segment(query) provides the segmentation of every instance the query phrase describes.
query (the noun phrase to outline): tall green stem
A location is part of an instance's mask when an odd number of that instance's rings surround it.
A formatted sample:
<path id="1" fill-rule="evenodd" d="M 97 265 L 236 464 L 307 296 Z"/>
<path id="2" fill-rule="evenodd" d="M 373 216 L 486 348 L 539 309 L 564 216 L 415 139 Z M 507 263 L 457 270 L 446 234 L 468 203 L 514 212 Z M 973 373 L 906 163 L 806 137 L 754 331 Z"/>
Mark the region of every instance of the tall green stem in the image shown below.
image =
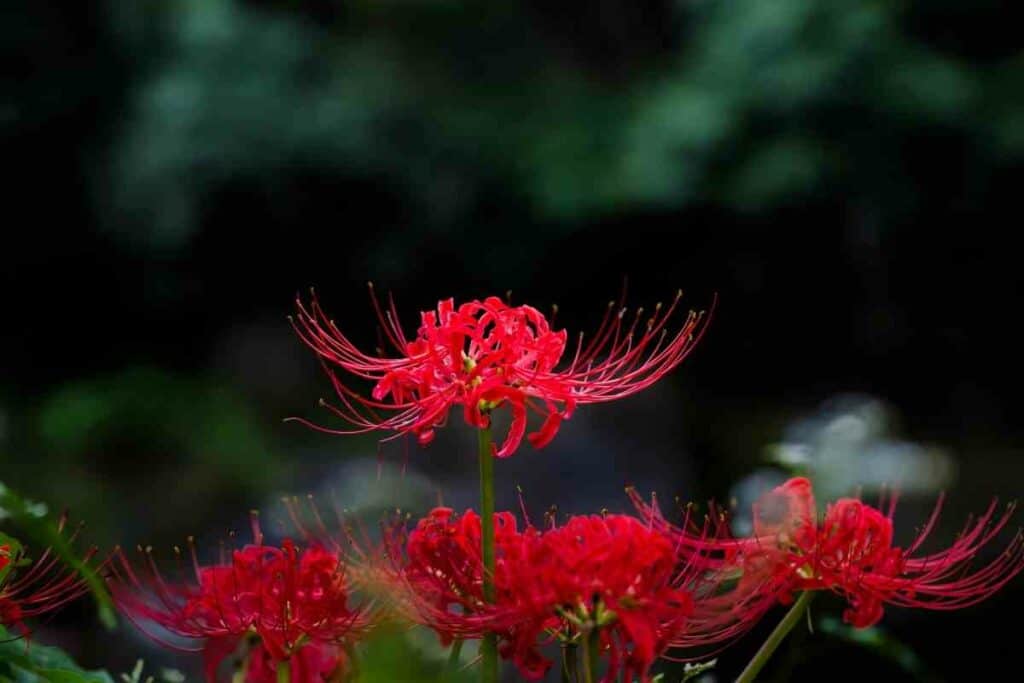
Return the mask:
<path id="1" fill-rule="evenodd" d="M 563 643 L 561 647 L 562 653 L 561 683 L 578 683 L 577 645 L 570 643 Z"/>
<path id="2" fill-rule="evenodd" d="M 799 621 L 808 608 L 816 593 L 812 591 L 804 591 L 760 648 L 744 670 L 736 680 L 736 683 L 752 683 L 778 647 L 793 628 Z"/>
<path id="3" fill-rule="evenodd" d="M 594 683 L 597 679 L 597 675 L 599 659 L 600 641 L 600 634 L 599 629 L 595 626 L 585 633 L 582 640 L 583 646 L 583 656 L 584 678 L 584 683 Z"/>
<path id="4" fill-rule="evenodd" d="M 494 582 L 495 566 L 494 501 L 494 464 L 492 450 L 491 430 L 489 426 L 478 429 L 478 447 L 481 507 L 480 512 L 482 536 L 483 582 L 483 595 L 486 602 L 491 603 L 495 602 L 495 587 Z M 498 677 L 497 634 L 490 633 L 485 635 L 481 643 L 481 683 L 497 683 Z"/>
<path id="5" fill-rule="evenodd" d="M 458 671 L 463 643 L 463 639 L 455 639 L 452 645 L 447 664 L 446 672 L 449 676 L 453 676 Z"/>
<path id="6" fill-rule="evenodd" d="M 288 660 L 285 660 L 278 663 L 276 675 L 277 683 L 290 683 L 290 664 Z"/>

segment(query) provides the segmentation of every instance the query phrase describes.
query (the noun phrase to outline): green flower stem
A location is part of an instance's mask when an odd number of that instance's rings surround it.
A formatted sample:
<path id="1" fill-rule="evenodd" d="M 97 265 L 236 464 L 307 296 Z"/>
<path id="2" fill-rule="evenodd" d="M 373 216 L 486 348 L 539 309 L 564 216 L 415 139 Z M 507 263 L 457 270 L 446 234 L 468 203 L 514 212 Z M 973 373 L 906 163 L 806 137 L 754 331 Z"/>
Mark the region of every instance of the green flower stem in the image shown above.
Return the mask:
<path id="1" fill-rule="evenodd" d="M 278 663 L 276 675 L 277 683 L 290 683 L 290 665 L 289 661 L 285 660 Z"/>
<path id="2" fill-rule="evenodd" d="M 584 636 L 582 640 L 583 646 L 583 656 L 584 678 L 584 683 L 595 683 L 597 676 L 599 660 L 600 640 L 600 635 L 599 628 L 595 626 L 588 631 Z"/>
<path id="3" fill-rule="evenodd" d="M 449 675 L 453 675 L 458 670 L 460 661 L 462 647 L 464 642 L 462 639 L 455 639 L 452 644 L 447 664 L 446 671 Z"/>
<path id="4" fill-rule="evenodd" d="M 484 600 L 489 603 L 495 603 L 495 587 L 494 583 L 495 567 L 494 496 L 494 465 L 490 426 L 478 429 L 478 446 L 481 506 L 480 513 L 482 533 L 483 585 Z M 481 683 L 497 683 L 498 677 L 497 634 L 486 634 L 482 641 L 480 649 L 481 657 Z"/>
<path id="5" fill-rule="evenodd" d="M 561 683 L 578 683 L 578 671 L 577 652 L 578 646 L 572 643 L 564 643 L 561 648 L 562 652 Z"/>
<path id="6" fill-rule="evenodd" d="M 744 670 L 736 680 L 736 683 L 752 683 L 778 647 L 793 628 L 799 621 L 808 608 L 816 593 L 812 591 L 804 591 L 760 648 Z"/>

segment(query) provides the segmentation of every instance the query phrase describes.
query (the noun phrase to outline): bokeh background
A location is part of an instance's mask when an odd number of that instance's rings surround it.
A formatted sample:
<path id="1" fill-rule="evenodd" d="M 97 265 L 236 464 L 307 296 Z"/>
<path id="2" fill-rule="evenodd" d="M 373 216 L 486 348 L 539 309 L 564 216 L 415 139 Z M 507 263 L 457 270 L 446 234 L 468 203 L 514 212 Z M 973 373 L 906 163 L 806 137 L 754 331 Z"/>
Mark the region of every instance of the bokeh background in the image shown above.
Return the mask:
<path id="1" fill-rule="evenodd" d="M 317 434 L 282 417 L 328 418 L 315 404 L 331 387 L 287 323 L 295 295 L 313 285 L 338 322 L 369 346 L 376 338 L 365 282 L 394 293 L 408 327 L 441 297 L 471 298 L 511 290 L 513 300 L 560 305 L 559 322 L 572 332 L 593 328 L 627 281 L 630 303 L 648 306 L 682 287 L 692 308 L 720 301 L 706 338 L 672 379 L 630 400 L 579 411 L 547 450 L 522 452 L 498 466 L 499 505 L 512 506 L 520 484 L 532 511 L 624 509 L 626 482 L 663 496 L 736 501 L 740 507 L 794 464 L 812 469 L 829 496 L 895 483 L 905 491 L 900 538 L 909 539 L 941 488 L 952 494 L 939 536 L 948 538 L 993 495 L 1018 497 L 1024 483 L 1024 426 L 1019 419 L 1021 251 L 1016 247 L 1024 153 L 1024 60 L 1017 27 L 997 0 L 821 3 L 808 0 L 609 0 L 497 3 L 468 0 L 177 0 L 168 2 L 17 3 L 0 8 L 0 134 L 7 170 L 0 282 L 5 324 L 0 340 L 0 481 L 54 510 L 69 507 L 100 545 L 148 543 L 163 549 L 195 533 L 212 546 L 257 506 L 272 520 L 281 494 L 335 490 L 347 505 L 371 514 L 395 506 L 420 513 L 439 498 L 458 507 L 475 504 L 474 438 L 458 419 L 428 450 Z M 991 603 L 948 615 L 891 610 L 881 630 L 857 642 L 824 616 L 839 614 L 835 603 L 818 602 L 822 628 L 798 638 L 766 673 L 778 680 L 812 681 L 854 666 L 869 676 L 944 681 L 994 677 L 1019 669 L 1017 620 L 1024 598 L 1020 580 Z M 125 672 L 139 656 L 195 674 L 195 658 L 167 656 L 125 627 L 109 635 L 85 604 L 43 626 L 37 639 L 62 644 L 88 664 Z M 714 680 L 734 677 L 771 623 L 722 656 Z M 428 637 L 414 646 L 433 657 Z"/>

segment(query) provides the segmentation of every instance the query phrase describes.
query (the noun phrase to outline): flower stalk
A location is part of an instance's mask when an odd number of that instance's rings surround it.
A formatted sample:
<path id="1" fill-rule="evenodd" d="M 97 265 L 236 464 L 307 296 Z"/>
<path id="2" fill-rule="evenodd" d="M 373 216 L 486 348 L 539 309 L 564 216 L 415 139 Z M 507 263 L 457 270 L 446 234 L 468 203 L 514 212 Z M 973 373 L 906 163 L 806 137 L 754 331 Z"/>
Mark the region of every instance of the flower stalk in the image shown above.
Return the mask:
<path id="1" fill-rule="evenodd" d="M 462 647 L 464 641 L 458 637 L 452 644 L 446 668 L 447 675 L 454 675 L 459 667 Z"/>
<path id="2" fill-rule="evenodd" d="M 595 625 L 586 632 L 582 639 L 582 646 L 584 677 L 584 683 L 596 683 L 600 650 L 600 633 L 599 628 Z"/>
<path id="3" fill-rule="evenodd" d="M 567 642 L 561 645 L 562 653 L 561 683 L 578 683 L 578 668 L 577 651 L 578 647 L 575 643 Z"/>
<path id="4" fill-rule="evenodd" d="M 483 570 L 482 575 L 484 600 L 491 605 L 495 602 L 495 588 L 494 581 L 496 564 L 495 559 L 494 504 L 494 463 L 491 430 L 489 425 L 478 429 L 478 449 L 481 505 L 481 531 Z M 497 635 L 493 633 L 486 633 L 481 642 L 481 683 L 497 683 L 498 677 Z"/>
<path id="5" fill-rule="evenodd" d="M 736 681 L 736 683 L 752 683 L 778 647 L 802 617 L 807 610 L 816 593 L 815 591 L 805 591 L 798 598 L 788 612 L 762 645 Z"/>
<path id="6" fill-rule="evenodd" d="M 285 660 L 278 663 L 276 675 L 277 683 L 290 683 L 290 666 L 289 661 Z"/>

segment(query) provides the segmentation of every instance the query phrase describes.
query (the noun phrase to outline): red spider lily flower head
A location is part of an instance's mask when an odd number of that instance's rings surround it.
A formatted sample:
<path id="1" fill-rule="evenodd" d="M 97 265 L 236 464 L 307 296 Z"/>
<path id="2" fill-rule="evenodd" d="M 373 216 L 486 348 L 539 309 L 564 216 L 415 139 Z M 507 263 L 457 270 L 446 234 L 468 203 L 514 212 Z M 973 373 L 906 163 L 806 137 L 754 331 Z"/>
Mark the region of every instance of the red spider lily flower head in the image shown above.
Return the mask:
<path id="1" fill-rule="evenodd" d="M 671 539 L 626 515 L 571 516 L 564 525 L 551 527 L 532 539 L 516 568 L 514 591 L 524 620 L 515 631 L 515 640 L 504 643 L 504 652 L 513 658 L 526 676 L 537 677 L 537 661 L 544 661 L 536 650 L 545 633 L 555 634 L 568 643 L 578 643 L 595 630 L 599 635 L 598 647 L 609 659 L 606 681 L 616 681 L 620 670 L 628 681 L 637 676 L 646 681 L 651 664 L 685 631 L 696 604 L 691 584 L 694 577 L 680 571 Z"/>
<path id="2" fill-rule="evenodd" d="M 545 632 L 569 644 L 578 644 L 596 629 L 599 652 L 609 660 L 604 681 L 640 679 L 647 682 L 652 664 L 660 657 L 687 659 L 670 653 L 677 648 L 707 648 L 733 640 L 752 626 L 760 615 L 750 613 L 721 592 L 721 572 L 695 556 L 683 561 L 676 540 L 656 527 L 626 514 L 571 516 L 561 527 L 553 524 L 542 533 L 531 536 L 512 573 L 516 610 L 522 620 L 512 632 L 516 639 L 504 643 L 504 652 L 512 657 L 529 678 L 544 672 L 535 665 L 543 660 L 536 648 Z"/>
<path id="3" fill-rule="evenodd" d="M 539 651 L 545 642 L 559 641 L 564 645 L 578 645 L 591 631 L 599 634 L 598 648 L 608 658 L 608 681 L 621 673 L 646 680 L 651 664 L 670 648 L 703 646 L 722 642 L 742 632 L 735 615 L 720 604 L 703 604 L 714 592 L 715 577 L 695 564 L 681 563 L 673 539 L 632 517 L 617 515 L 571 517 L 564 525 L 540 530 L 528 525 L 520 532 L 514 515 L 507 512 L 495 513 L 496 539 L 495 602 L 483 601 L 479 518 L 472 510 L 457 516 L 449 508 L 437 508 L 419 522 L 411 532 L 394 534 L 389 544 L 395 600 L 406 617 L 437 630 L 443 641 L 481 637 L 488 632 L 498 636 L 502 656 L 513 661 L 526 678 L 541 679 L 552 664 Z"/>
<path id="4" fill-rule="evenodd" d="M 385 309 L 372 297 L 382 329 L 395 355 L 364 353 L 329 319 L 314 296 L 308 306 L 300 300 L 294 326 L 301 340 L 317 353 L 334 386 L 340 404 L 327 407 L 353 427 L 340 430 L 311 425 L 329 433 L 350 434 L 380 430 L 415 435 L 421 444 L 428 444 L 453 407 L 461 405 L 466 422 L 477 427 L 489 427 L 491 411 L 507 405 L 512 413 L 511 429 L 495 455 L 505 458 L 516 451 L 526 433 L 529 410 L 544 418 L 539 429 L 526 437 L 536 449 L 552 441 L 562 421 L 570 417 L 577 405 L 609 401 L 629 396 L 655 383 L 683 361 L 704 329 L 702 315 L 691 311 L 677 332 L 669 334 L 668 323 L 679 306 L 680 293 L 667 308 L 658 304 L 652 315 L 645 317 L 642 308 L 632 315 L 613 301 L 595 335 L 585 345 L 582 334 L 570 354 L 566 330 L 556 330 L 542 313 L 529 305 L 511 306 L 495 296 L 456 305 L 453 299 L 442 300 L 435 311 L 422 312 L 419 330 L 411 341 L 402 330 L 393 302 Z M 358 393 L 340 379 L 335 369 L 374 384 L 369 398 Z"/>
<path id="5" fill-rule="evenodd" d="M 998 535 L 1013 515 L 1014 504 L 999 515 L 995 500 L 979 518 L 970 521 L 947 549 L 929 555 L 918 552 L 935 527 L 942 505 L 941 497 L 926 524 L 907 548 L 894 545 L 893 522 L 895 496 L 881 510 L 856 499 L 841 499 L 827 506 L 823 519 L 818 519 L 811 483 L 805 478 L 794 478 L 765 495 L 754 505 L 755 536 L 750 543 L 757 548 L 747 553 L 751 573 L 771 574 L 784 601 L 788 601 L 796 591 L 831 590 L 849 601 L 843 619 L 855 627 L 868 627 L 880 621 L 886 604 L 935 610 L 949 610 L 970 606 L 994 594 L 1024 568 L 1024 539 L 1019 531 L 1001 555 L 985 566 L 970 571 L 981 549 Z"/>
<path id="6" fill-rule="evenodd" d="M 522 552 L 526 532 L 519 531 L 515 516 L 507 512 L 495 513 L 496 601 L 487 604 L 483 596 L 483 569 L 480 516 L 471 509 L 459 516 L 451 508 L 437 507 L 420 520 L 410 532 L 404 524 L 392 524 L 385 529 L 384 562 L 377 565 L 377 576 L 402 617 L 433 629 L 445 645 L 456 639 L 481 638 L 485 633 L 502 631 L 506 628 L 508 609 L 512 599 L 509 589 L 515 560 Z"/>
<path id="7" fill-rule="evenodd" d="M 24 620 L 55 611 L 87 593 L 89 589 L 86 580 L 77 569 L 65 566 L 56 552 L 49 548 L 39 556 L 33 559 L 28 558 L 22 548 L 8 544 L 0 545 L 0 624 L 6 627 L 12 626 L 24 637 L 30 637 L 31 631 Z M 83 571 L 95 571 L 90 565 L 98 550 L 93 546 L 85 552 L 81 559 Z M 83 526 L 79 526 L 67 539 L 73 544 Z M 66 516 L 62 516 L 58 523 L 58 531 L 63 532 L 67 522 Z"/>
<path id="8" fill-rule="evenodd" d="M 290 662 L 292 682 L 317 683 L 340 676 L 347 660 L 343 650 L 369 627 L 368 610 L 350 605 L 350 587 L 345 556 L 316 543 L 302 549 L 287 539 L 278 546 L 264 544 L 262 534 L 254 519 L 254 543 L 234 551 L 214 565 L 199 565 L 191 538 L 191 579 L 170 582 L 161 575 L 150 549 L 142 551 L 146 559 L 138 569 L 118 550 L 109 581 L 114 599 L 121 611 L 154 640 L 173 648 L 203 652 L 207 681 L 216 681 L 221 662 L 234 654 L 241 654 L 245 663 L 245 680 L 251 683 L 276 680 L 277 663 Z M 167 643 L 165 638 L 153 631 L 153 626 L 178 637 L 203 643 L 181 647 Z"/>

